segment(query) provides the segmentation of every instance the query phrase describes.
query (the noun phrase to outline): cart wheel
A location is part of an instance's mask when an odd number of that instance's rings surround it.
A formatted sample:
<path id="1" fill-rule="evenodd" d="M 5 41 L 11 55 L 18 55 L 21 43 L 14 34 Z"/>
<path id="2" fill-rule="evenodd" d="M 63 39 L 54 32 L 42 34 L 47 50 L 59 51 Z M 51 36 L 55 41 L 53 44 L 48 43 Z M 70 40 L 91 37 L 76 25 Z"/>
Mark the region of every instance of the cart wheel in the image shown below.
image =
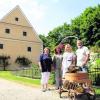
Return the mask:
<path id="1" fill-rule="evenodd" d="M 88 100 L 96 100 L 96 96 L 94 88 L 93 90 L 92 88 L 90 93 L 87 93 Z"/>
<path id="2" fill-rule="evenodd" d="M 69 96 L 70 100 L 77 100 L 76 97 L 75 93 L 70 91 L 68 93 L 68 98 Z"/>
<path id="3" fill-rule="evenodd" d="M 96 100 L 96 95 L 94 95 L 96 94 L 92 95 L 88 93 L 87 94 L 88 100 Z"/>
<path id="4" fill-rule="evenodd" d="M 71 100 L 77 100 L 76 97 L 72 96 L 74 97 L 70 97 Z"/>
<path id="5" fill-rule="evenodd" d="M 95 95 L 91 95 L 88 93 L 84 93 L 82 94 L 77 96 L 77 99 L 79 100 L 96 100 L 96 96 Z M 82 99 L 80 99 L 80 98 L 81 98 Z"/>

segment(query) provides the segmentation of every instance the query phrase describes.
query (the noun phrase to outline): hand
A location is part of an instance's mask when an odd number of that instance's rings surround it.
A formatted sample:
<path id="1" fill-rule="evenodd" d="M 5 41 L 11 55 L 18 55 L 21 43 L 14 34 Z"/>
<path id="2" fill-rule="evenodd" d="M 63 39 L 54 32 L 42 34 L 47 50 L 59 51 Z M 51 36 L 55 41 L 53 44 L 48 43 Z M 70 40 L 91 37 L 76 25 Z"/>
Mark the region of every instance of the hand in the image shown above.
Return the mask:
<path id="1" fill-rule="evenodd" d="M 86 65 L 85 61 L 84 64 L 83 62 L 81 66 L 85 66 Z"/>

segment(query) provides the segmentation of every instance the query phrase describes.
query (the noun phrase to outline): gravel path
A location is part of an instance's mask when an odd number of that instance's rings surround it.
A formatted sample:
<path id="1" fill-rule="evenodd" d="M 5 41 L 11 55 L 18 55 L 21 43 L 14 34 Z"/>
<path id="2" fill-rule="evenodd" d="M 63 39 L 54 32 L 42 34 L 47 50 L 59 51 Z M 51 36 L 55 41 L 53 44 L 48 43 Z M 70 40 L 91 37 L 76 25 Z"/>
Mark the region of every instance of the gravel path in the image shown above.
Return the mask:
<path id="1" fill-rule="evenodd" d="M 57 91 L 53 90 L 53 89 L 50 91 L 42 92 L 40 89 L 40 88 L 33 87 L 29 86 L 27 86 L 17 83 L 2 79 L 0 79 L 0 100 L 63 100 L 59 98 L 59 93 L 58 95 Z M 66 100 L 68 100 L 67 97 Z"/>

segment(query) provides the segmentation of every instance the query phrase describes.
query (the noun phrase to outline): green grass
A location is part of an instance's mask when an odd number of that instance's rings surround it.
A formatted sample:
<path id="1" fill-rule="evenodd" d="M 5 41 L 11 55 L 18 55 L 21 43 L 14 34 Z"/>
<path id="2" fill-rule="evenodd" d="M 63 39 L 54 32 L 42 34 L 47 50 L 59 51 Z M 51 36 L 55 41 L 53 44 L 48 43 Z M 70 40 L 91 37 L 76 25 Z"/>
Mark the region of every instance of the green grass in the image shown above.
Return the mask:
<path id="1" fill-rule="evenodd" d="M 13 74 L 9 71 L 0 71 L 0 78 L 2 78 L 13 81 L 24 84 L 31 85 L 35 85 L 39 86 L 40 84 L 40 79 L 34 79 L 23 77 L 17 76 Z"/>
<path id="2" fill-rule="evenodd" d="M 40 86 L 40 79 L 34 79 L 25 77 L 17 76 L 9 71 L 0 71 L 0 78 L 6 79 L 12 81 L 13 81 L 24 84 L 34 86 Z M 53 83 L 53 79 L 51 78 L 50 77 L 49 84 L 52 84 Z"/>
<path id="3" fill-rule="evenodd" d="M 100 95 L 100 88 L 95 88 L 95 91 L 97 95 Z"/>
<path id="4" fill-rule="evenodd" d="M 8 80 L 17 82 L 23 84 L 33 86 L 40 86 L 40 79 L 34 79 L 23 77 L 17 76 L 12 73 L 9 71 L 0 71 L 0 78 L 7 79 Z M 94 88 L 96 92 L 97 95 L 100 95 L 100 88 Z M 50 79 L 49 82 L 49 84 L 52 84 L 52 79 Z"/>

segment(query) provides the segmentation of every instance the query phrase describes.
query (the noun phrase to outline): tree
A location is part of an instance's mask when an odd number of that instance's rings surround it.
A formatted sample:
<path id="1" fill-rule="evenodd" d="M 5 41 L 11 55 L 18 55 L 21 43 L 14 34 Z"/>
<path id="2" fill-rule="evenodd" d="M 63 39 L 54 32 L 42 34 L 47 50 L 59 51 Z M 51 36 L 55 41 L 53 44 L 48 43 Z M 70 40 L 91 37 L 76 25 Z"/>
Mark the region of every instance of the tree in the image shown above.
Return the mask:
<path id="1" fill-rule="evenodd" d="M 55 48 L 58 44 L 59 46 L 59 44 L 62 40 L 62 39 L 68 35 L 71 35 L 70 29 L 70 25 L 65 23 L 61 26 L 57 26 L 59 27 L 53 29 L 53 30 L 49 32 L 47 37 L 48 41 L 47 40 L 48 44 L 49 48 L 50 47 L 53 52 Z"/>
<path id="2" fill-rule="evenodd" d="M 71 30 L 81 38 L 82 38 L 82 39 L 86 45 L 90 45 L 91 46 L 95 45 L 99 45 L 98 40 L 99 42 L 100 34 L 100 5 L 96 6 L 98 7 L 91 8 L 93 7 L 86 8 L 86 9 L 81 15 L 77 17 L 73 20 L 72 19 Z"/>
<path id="3" fill-rule="evenodd" d="M 95 45 L 99 47 L 100 47 L 100 5 L 99 5 L 95 7 L 90 7 L 86 8 L 84 12 L 82 13 L 77 17 L 72 20 L 70 25 L 66 23 L 65 23 L 62 25 L 55 28 L 47 34 L 49 35 L 47 36 L 40 36 L 40 37 L 42 40 L 44 44 L 44 46 L 46 46 L 50 47 L 51 50 L 54 51 L 55 46 L 59 45 L 59 44 L 62 40 L 63 39 L 68 36 L 76 36 L 81 39 L 83 40 L 81 41 L 83 41 L 85 45 L 90 46 L 95 46 Z M 72 37 L 72 39 L 70 38 L 71 43 L 73 47 L 75 47 L 75 43 L 76 43 L 74 39 Z"/>
<path id="4" fill-rule="evenodd" d="M 0 55 L 0 63 L 2 67 L 3 65 L 3 70 L 5 71 L 7 66 L 11 64 L 9 62 L 10 56 L 2 55 Z"/>
<path id="5" fill-rule="evenodd" d="M 48 45 L 48 41 L 47 43 L 48 38 L 47 40 L 46 36 L 40 34 L 39 36 L 40 38 L 43 42 L 43 47 L 47 47 Z"/>

